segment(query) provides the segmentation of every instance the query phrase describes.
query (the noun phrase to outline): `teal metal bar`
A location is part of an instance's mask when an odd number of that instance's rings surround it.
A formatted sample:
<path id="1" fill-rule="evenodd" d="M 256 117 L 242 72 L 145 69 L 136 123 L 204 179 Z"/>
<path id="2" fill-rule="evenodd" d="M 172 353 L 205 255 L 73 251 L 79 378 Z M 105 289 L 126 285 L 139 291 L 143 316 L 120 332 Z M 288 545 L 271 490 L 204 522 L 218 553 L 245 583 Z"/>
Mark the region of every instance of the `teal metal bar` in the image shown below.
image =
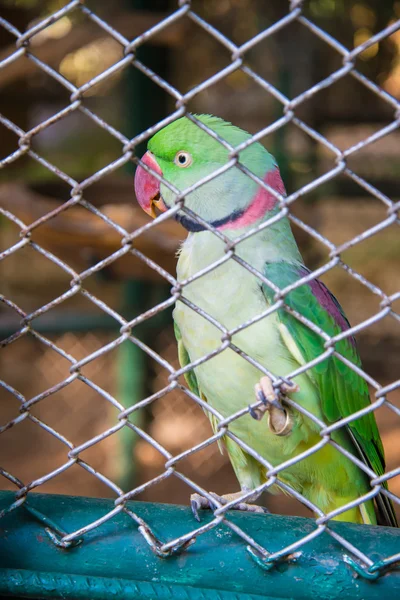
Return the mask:
<path id="1" fill-rule="evenodd" d="M 23 505 L 0 519 L 0 596 L 51 599 L 56 598 L 106 600 L 117 598 L 122 600 L 139 599 L 225 600 L 292 599 L 346 600 L 400 597 L 400 571 L 392 570 L 373 582 L 358 576 L 344 560 L 345 551 L 338 543 L 325 533 L 305 545 L 296 563 L 280 563 L 268 571 L 263 570 L 252 559 L 246 549 L 246 543 L 223 524 L 201 535 L 193 545 L 181 554 L 162 559 L 154 554 L 130 517 L 123 512 L 84 535 L 83 543 L 65 550 L 54 545 L 46 533 L 44 525 L 28 512 Z M 72 532 L 107 514 L 114 506 L 112 500 L 36 494 L 31 494 L 28 499 L 29 505 L 43 513 L 62 530 Z M 301 538 L 315 529 L 315 522 L 311 519 L 270 515 L 255 515 L 231 512 L 228 518 L 242 528 L 258 542 L 275 551 Z M 197 527 L 189 508 L 170 505 L 135 502 L 127 504 L 139 517 L 143 518 L 164 543 Z M 332 528 L 376 561 L 396 552 L 400 546 L 400 529 L 333 523 Z M 0 511 L 11 505 L 15 497 L 11 492 L 1 492 L 0 497 Z M 203 514 L 203 523 L 212 518 L 209 512 Z"/>

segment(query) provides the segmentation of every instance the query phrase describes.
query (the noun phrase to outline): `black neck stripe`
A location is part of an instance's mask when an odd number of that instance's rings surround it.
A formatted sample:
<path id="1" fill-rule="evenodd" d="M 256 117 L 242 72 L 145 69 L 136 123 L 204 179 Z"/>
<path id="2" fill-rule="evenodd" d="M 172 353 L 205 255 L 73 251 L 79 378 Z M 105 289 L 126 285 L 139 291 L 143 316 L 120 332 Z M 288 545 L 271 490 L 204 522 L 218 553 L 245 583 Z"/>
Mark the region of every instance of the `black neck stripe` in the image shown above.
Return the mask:
<path id="1" fill-rule="evenodd" d="M 206 231 L 207 228 L 190 218 L 185 215 L 176 214 L 175 218 L 182 226 L 190 232 L 195 232 Z M 235 221 L 243 215 L 246 209 L 235 211 L 226 217 L 215 221 L 209 222 L 211 227 L 218 228 L 228 223 Z"/>

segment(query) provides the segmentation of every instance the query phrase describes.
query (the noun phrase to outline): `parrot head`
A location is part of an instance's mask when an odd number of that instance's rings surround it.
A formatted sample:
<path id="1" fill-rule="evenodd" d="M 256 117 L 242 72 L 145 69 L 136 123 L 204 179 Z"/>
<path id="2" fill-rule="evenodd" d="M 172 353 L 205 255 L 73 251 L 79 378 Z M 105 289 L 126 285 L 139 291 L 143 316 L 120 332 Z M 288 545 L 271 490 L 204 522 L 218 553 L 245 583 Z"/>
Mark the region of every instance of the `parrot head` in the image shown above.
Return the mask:
<path id="1" fill-rule="evenodd" d="M 142 158 L 142 162 L 154 172 L 182 192 L 227 164 L 229 160 L 229 151 L 217 140 L 186 117 L 182 117 L 156 133 L 148 142 L 148 150 Z M 184 205 L 209 224 L 218 229 L 239 229 L 251 226 L 275 208 L 277 204 L 276 198 L 237 167 L 233 166 L 185 194 Z M 151 173 L 139 165 L 135 175 L 135 190 L 137 199 L 141 207 L 152 217 L 156 216 L 155 207 L 162 213 L 175 205 L 176 195 L 171 189 Z M 254 142 L 239 153 L 239 162 L 280 194 L 284 194 L 285 190 L 275 160 L 260 143 Z M 250 134 L 217 117 L 206 115 L 197 115 L 195 117 L 232 146 L 236 147 L 251 138 Z M 203 231 L 205 227 L 180 209 L 174 216 L 189 232 Z"/>

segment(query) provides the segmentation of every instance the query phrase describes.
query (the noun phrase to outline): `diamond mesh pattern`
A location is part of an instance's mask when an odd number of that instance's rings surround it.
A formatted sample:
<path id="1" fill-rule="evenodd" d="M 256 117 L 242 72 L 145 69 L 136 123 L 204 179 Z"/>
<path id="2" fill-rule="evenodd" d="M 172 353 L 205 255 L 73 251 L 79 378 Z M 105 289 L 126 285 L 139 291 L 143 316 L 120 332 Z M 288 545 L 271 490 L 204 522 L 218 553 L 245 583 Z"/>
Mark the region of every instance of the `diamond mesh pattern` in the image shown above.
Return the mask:
<path id="1" fill-rule="evenodd" d="M 69 95 L 69 105 L 27 131 L 0 114 L 0 122 L 18 137 L 18 148 L 0 162 L 3 169 L 27 155 L 70 188 L 70 199 L 28 225 L 7 209 L 1 209 L 2 215 L 19 229 L 20 239 L 1 253 L 3 260 L 27 246 L 65 272 L 70 282 L 70 288 L 30 313 L 26 313 L 14 302 L 2 295 L 1 301 L 21 319 L 20 330 L 3 342 L 4 347 L 29 334 L 70 363 L 69 375 L 30 399 L 26 398 L 6 382 L 0 384 L 20 402 L 20 414 L 1 427 L 0 434 L 29 420 L 65 445 L 65 462 L 57 468 L 33 480 L 24 482 L 2 469 L 0 473 L 18 488 L 15 501 L 8 512 L 25 503 L 28 493 L 76 465 L 98 478 L 115 494 L 115 508 L 96 522 L 88 523 L 81 530 L 68 533 L 47 529 L 55 543 L 65 548 L 80 541 L 85 534 L 123 510 L 130 515 L 155 553 L 164 557 L 184 550 L 206 531 L 221 523 L 235 531 L 261 566 L 270 569 L 277 561 L 294 558 L 307 542 L 324 532 L 334 537 L 355 560 L 348 558 L 351 565 L 362 575 L 373 577 L 400 559 L 400 553 L 377 563 L 330 528 L 330 518 L 382 492 L 399 504 L 400 498 L 382 488 L 382 483 L 400 474 L 400 466 L 379 477 L 332 440 L 331 433 L 357 418 L 384 405 L 399 418 L 400 410 L 387 399 L 387 394 L 400 386 L 400 380 L 383 387 L 367 373 L 341 356 L 335 348 L 336 342 L 379 322 L 387 316 L 400 321 L 393 304 L 400 299 L 400 291 L 390 296 L 344 262 L 341 256 L 345 250 L 399 222 L 399 205 L 348 167 L 348 159 L 374 142 L 396 130 L 400 123 L 400 103 L 357 69 L 357 59 L 364 51 L 400 29 L 400 20 L 395 21 L 351 51 L 304 15 L 302 0 L 291 0 L 285 16 L 239 46 L 195 13 L 190 0 L 181 0 L 171 14 L 133 40 L 128 39 L 79 0 L 74 0 L 22 33 L 4 19 L 0 19 L 0 25 L 15 37 L 15 51 L 0 62 L 0 72 L 16 61 L 27 60 L 66 89 Z M 342 334 L 332 337 L 292 310 L 293 315 L 323 338 L 326 351 L 312 362 L 298 368 L 290 374 L 290 379 L 332 355 L 344 362 L 368 382 L 375 392 L 370 406 L 329 426 L 292 401 L 288 401 L 293 408 L 305 414 L 319 426 L 321 439 L 313 448 L 275 467 L 270 464 L 229 430 L 230 423 L 248 413 L 248 407 L 225 418 L 181 383 L 183 374 L 229 347 L 272 379 L 277 388 L 283 381 L 247 355 L 232 342 L 232 336 L 281 307 L 288 292 L 308 281 L 329 271 L 335 267 L 342 269 L 381 299 L 378 312 Z M 165 126 L 184 114 L 229 150 L 229 163 L 211 175 L 177 195 L 176 206 L 130 233 L 85 198 L 86 189 L 131 161 L 139 162 L 135 155 L 135 147 Z M 227 436 L 266 467 L 269 480 L 258 489 L 265 490 L 275 483 L 317 513 L 315 528 L 311 534 L 276 552 L 271 552 L 230 521 L 227 510 L 251 495 L 243 493 L 242 499 L 222 505 L 182 472 L 180 465 L 184 459 L 218 441 Z M 246 53 L 267 38 L 296 21 L 337 53 L 342 65 L 327 77 L 291 100 L 245 63 Z M 282 115 L 238 147 L 232 147 L 187 112 L 188 101 L 236 71 L 241 71 L 282 105 Z M 232 242 L 185 207 L 184 195 L 235 165 L 277 198 L 281 210 L 273 218 Z M 351 76 L 390 107 L 393 116 L 390 124 L 343 151 L 298 116 L 297 109 L 317 93 L 346 76 Z M 239 152 L 252 143 L 281 128 L 289 123 L 335 155 L 335 165 L 326 172 L 286 197 L 281 196 L 239 162 Z M 137 58 L 136 51 L 141 45 L 179 21 L 191 21 L 229 51 L 231 59 L 228 65 L 184 94 L 176 89 Z M 123 57 L 78 88 L 35 54 L 35 36 L 73 11 L 79 11 L 123 48 Z M 329 252 L 329 260 L 310 275 L 283 290 L 279 289 L 237 255 L 235 249 L 244 240 L 286 216 L 298 227 L 326 247 Z M 384 205 L 386 216 L 379 223 L 338 246 L 289 211 L 294 202 L 339 175 L 344 175 Z M 129 66 L 139 70 L 167 93 L 175 103 L 175 110 L 166 118 L 130 140 L 85 105 L 85 96 L 93 88 Z M 275 304 L 263 313 L 233 330 L 228 330 L 185 297 L 185 287 L 189 282 L 200 278 L 226 261 L 235 261 L 276 291 Z M 281 472 L 327 444 L 333 445 L 366 472 L 371 479 L 371 490 L 367 495 L 325 515 L 301 495 L 278 478 Z M 225 244 L 225 257 L 188 280 L 179 282 L 163 268 L 136 248 L 135 241 L 146 232 L 174 216 L 180 209 L 219 237 Z M 82 181 L 77 181 L 32 148 L 33 137 L 75 112 L 82 113 L 123 145 L 120 156 Z M 221 344 L 218 349 L 179 370 L 134 335 L 133 328 L 178 302 L 184 303 L 216 326 L 221 331 Z M 160 540 L 153 534 L 150 526 L 126 506 L 126 502 L 144 490 L 169 477 L 181 479 L 191 489 L 218 504 L 211 522 L 193 528 L 177 539 Z M 68 264 L 33 240 L 33 232 L 77 204 L 100 219 L 120 238 L 120 248 L 84 271 L 78 273 Z M 87 288 L 88 278 L 130 253 L 172 285 L 171 296 L 129 322 Z M 174 456 L 131 418 L 134 412 L 179 389 L 194 403 L 213 415 L 218 425 L 216 433 L 194 447 Z M 124 342 L 132 343 L 151 357 L 169 374 L 168 385 L 126 409 L 118 399 L 92 381 L 84 372 L 84 366 L 106 355 Z M 115 321 L 120 328 L 118 337 L 79 360 L 35 329 L 35 320 L 75 296 L 83 296 Z M 116 410 L 115 425 L 76 446 L 54 428 L 31 413 L 33 407 L 77 380 L 95 391 Z M 130 428 L 164 458 L 164 469 L 155 478 L 127 491 L 96 470 L 82 457 L 82 453 L 125 428 Z"/>

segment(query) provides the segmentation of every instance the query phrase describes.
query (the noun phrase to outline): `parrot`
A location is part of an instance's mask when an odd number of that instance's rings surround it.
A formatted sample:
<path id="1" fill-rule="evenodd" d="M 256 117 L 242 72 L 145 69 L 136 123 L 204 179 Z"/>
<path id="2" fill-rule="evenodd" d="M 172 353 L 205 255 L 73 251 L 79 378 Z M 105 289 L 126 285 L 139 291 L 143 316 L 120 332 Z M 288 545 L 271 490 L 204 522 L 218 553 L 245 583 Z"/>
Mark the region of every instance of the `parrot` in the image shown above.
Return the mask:
<path id="1" fill-rule="evenodd" d="M 224 435 L 219 442 L 227 452 L 241 491 L 221 496 L 213 495 L 222 505 L 233 501 L 233 508 L 260 513 L 264 508 L 253 504 L 260 494 L 257 489 L 269 480 L 267 464 L 273 467 L 292 461 L 278 473 L 274 484 L 267 488 L 272 494 L 281 492 L 304 497 L 317 515 L 333 513 L 334 520 L 364 524 L 398 526 L 390 498 L 381 491 L 388 488 L 385 480 L 379 493 L 356 505 L 357 499 L 372 492 L 370 478 L 348 455 L 352 456 L 380 476 L 385 472 L 384 450 L 373 411 L 330 431 L 331 443 L 321 444 L 321 426 L 310 415 L 329 426 L 368 406 L 370 402 L 367 382 L 346 363 L 362 366 L 354 337 L 349 334 L 335 341 L 335 350 L 344 360 L 331 353 L 319 362 L 315 360 L 326 351 L 325 340 L 316 329 L 332 337 L 347 331 L 350 325 L 340 304 L 323 283 L 305 266 L 286 215 L 274 218 L 281 211 L 278 197 L 286 194 L 277 163 L 265 147 L 247 132 L 216 116 L 189 114 L 166 125 L 149 139 L 146 152 L 137 166 L 134 183 L 136 198 L 141 208 L 153 218 L 176 205 L 177 195 L 184 194 L 184 207 L 174 212 L 174 218 L 189 232 L 178 251 L 177 276 L 182 298 L 175 303 L 173 318 L 181 367 L 196 364 L 184 374 L 189 389 L 225 419 L 242 410 L 241 416 L 228 422 L 234 438 Z M 204 497 L 193 493 L 191 506 L 198 521 L 198 510 L 217 506 Z M 293 285 L 275 310 L 267 311 L 276 301 L 276 289 L 282 290 Z M 236 162 L 224 169 L 230 159 L 230 149 L 240 147 Z M 212 429 L 216 434 L 219 420 L 214 412 L 208 412 Z M 266 372 L 281 380 L 278 388 Z M 316 326 L 310 328 L 296 313 Z M 278 194 L 273 194 L 257 180 L 263 182 Z M 289 379 L 290 373 L 300 369 L 300 373 Z M 218 353 L 224 339 L 230 341 Z M 311 366 L 302 372 L 300 368 L 310 362 Z M 226 254 L 234 248 L 235 258 Z M 245 493 L 248 502 L 239 502 Z M 301 278 L 307 278 L 306 282 L 296 285 Z M 318 449 L 307 454 L 318 443 Z"/>

